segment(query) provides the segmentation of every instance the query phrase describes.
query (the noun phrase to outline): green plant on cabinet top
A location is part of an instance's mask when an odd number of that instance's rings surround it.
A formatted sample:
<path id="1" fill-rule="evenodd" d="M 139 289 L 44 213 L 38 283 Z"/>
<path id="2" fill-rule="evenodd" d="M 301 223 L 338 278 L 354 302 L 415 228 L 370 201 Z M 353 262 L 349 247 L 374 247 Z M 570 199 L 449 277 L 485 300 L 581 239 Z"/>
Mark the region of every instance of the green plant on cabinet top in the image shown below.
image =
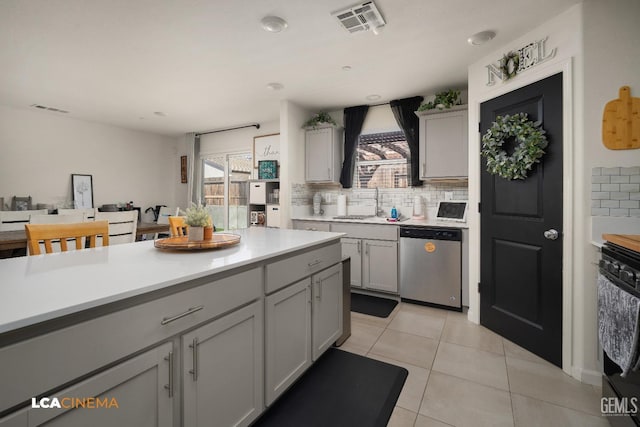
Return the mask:
<path id="1" fill-rule="evenodd" d="M 310 127 L 314 128 L 318 125 L 324 123 L 331 124 L 337 126 L 337 124 L 333 118 L 329 114 L 325 112 L 320 112 L 304 123 L 302 127 L 305 128 Z"/>
<path id="2" fill-rule="evenodd" d="M 461 91 L 457 90 L 450 89 L 445 91 L 437 93 L 435 96 L 434 100 L 421 105 L 418 109 L 418 111 L 422 111 L 434 109 L 441 109 L 450 108 L 455 105 L 460 105 L 461 101 L 460 97 Z"/>

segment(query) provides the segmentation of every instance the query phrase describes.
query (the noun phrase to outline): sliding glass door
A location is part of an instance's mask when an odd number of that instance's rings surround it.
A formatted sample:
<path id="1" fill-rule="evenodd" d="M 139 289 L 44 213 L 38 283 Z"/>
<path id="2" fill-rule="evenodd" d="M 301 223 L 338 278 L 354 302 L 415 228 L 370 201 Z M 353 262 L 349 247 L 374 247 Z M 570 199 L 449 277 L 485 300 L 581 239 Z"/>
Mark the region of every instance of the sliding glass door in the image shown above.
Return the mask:
<path id="1" fill-rule="evenodd" d="M 216 229 L 230 230 L 248 227 L 248 195 L 249 187 L 248 182 L 251 177 L 252 165 L 251 153 L 239 153 L 216 156 L 208 156 L 203 159 L 203 193 L 205 203 L 211 214 Z"/>

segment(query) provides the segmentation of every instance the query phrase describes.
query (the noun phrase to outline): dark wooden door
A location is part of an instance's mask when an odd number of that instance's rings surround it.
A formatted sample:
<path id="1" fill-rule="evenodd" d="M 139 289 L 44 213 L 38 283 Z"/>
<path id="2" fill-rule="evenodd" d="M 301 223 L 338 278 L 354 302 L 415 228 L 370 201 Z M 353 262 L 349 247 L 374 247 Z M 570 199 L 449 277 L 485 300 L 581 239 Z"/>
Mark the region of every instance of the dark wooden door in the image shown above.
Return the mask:
<path id="1" fill-rule="evenodd" d="M 562 221 L 563 183 L 562 160 L 563 133 L 562 112 L 562 74 L 558 74 L 480 104 L 481 114 L 480 132 L 484 134 L 496 117 L 524 112 L 534 121 L 541 120 L 549 143 L 539 164 L 535 165 L 525 180 L 508 180 L 486 172 L 486 161 L 482 158 L 481 187 L 481 324 L 556 365 L 562 365 Z M 554 240 L 544 236 L 547 230 L 556 230 L 559 236 Z M 505 144 L 508 153 L 511 141 Z"/>

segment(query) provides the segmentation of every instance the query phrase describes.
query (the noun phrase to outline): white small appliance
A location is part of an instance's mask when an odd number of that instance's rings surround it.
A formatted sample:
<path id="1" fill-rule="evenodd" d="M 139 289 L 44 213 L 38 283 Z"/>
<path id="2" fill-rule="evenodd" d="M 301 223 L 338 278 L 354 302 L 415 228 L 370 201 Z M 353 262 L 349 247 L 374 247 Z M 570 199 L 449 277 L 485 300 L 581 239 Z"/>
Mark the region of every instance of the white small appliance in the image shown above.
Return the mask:
<path id="1" fill-rule="evenodd" d="M 442 201 L 438 202 L 437 209 L 436 220 L 443 221 L 466 222 L 467 201 L 459 200 L 451 200 L 449 201 Z"/>
<path id="2" fill-rule="evenodd" d="M 314 194 L 313 201 L 313 214 L 314 216 L 318 216 L 322 215 L 321 204 L 322 197 L 320 192 Z"/>

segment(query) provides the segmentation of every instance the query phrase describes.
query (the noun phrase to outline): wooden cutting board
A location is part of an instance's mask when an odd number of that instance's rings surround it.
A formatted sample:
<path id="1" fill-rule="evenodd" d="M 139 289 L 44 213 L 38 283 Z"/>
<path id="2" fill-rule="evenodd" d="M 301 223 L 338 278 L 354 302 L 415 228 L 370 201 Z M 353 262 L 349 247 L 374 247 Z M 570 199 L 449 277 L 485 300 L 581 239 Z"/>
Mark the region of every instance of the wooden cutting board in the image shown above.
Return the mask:
<path id="1" fill-rule="evenodd" d="M 609 234 L 603 234 L 603 239 L 610 242 L 634 251 L 640 252 L 640 235 L 631 235 Z"/>
<path id="2" fill-rule="evenodd" d="M 615 150 L 640 148 L 640 98 L 631 97 L 630 86 L 622 86 L 619 91 L 619 98 L 608 102 L 605 106 L 603 114 L 602 133 L 603 143 L 607 148 Z"/>

